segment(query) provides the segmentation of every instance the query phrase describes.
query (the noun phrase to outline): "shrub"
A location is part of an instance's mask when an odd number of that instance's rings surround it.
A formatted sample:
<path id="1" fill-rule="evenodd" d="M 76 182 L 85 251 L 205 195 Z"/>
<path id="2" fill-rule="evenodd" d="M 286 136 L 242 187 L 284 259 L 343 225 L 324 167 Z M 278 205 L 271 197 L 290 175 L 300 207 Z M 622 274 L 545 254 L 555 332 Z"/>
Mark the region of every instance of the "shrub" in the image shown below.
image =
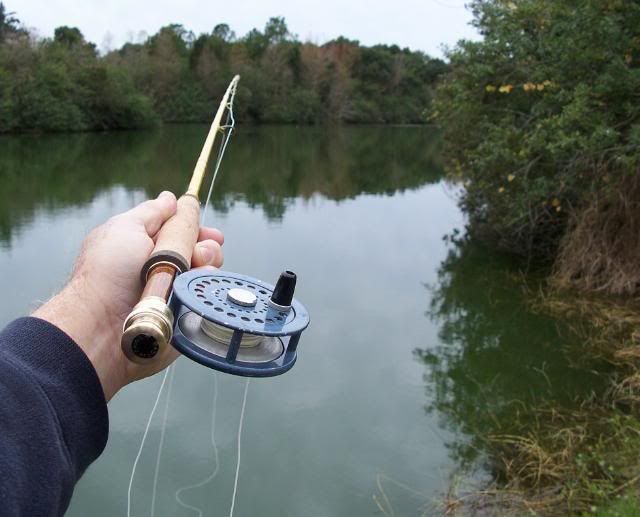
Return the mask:
<path id="1" fill-rule="evenodd" d="M 482 41 L 461 41 L 449 54 L 451 69 L 437 91 L 432 116 L 444 127 L 449 168 L 466 186 L 461 203 L 468 213 L 471 230 L 491 238 L 501 247 L 537 259 L 553 259 L 570 220 L 594 198 L 613 186 L 625 183 L 624 178 L 637 173 L 640 156 L 640 103 L 636 101 L 640 86 L 640 4 L 630 0 L 588 0 L 577 3 L 570 0 L 476 0 L 471 3 L 475 25 L 483 37 Z M 598 226 L 608 221 L 594 221 Z"/>

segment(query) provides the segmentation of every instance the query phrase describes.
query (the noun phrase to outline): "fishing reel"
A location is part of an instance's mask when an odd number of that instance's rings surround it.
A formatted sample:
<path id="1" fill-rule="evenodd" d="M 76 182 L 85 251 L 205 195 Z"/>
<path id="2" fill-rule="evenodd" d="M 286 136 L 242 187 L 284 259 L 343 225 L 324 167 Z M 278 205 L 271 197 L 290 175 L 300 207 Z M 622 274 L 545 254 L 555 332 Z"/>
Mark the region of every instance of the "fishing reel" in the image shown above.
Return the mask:
<path id="1" fill-rule="evenodd" d="M 302 333 L 309 324 L 309 315 L 304 306 L 293 298 L 297 276 L 291 271 L 283 271 L 275 287 L 248 276 L 222 271 L 194 270 L 176 277 L 170 304 L 175 320 L 172 344 L 182 354 L 205 366 L 235 375 L 254 377 L 266 377 L 280 375 L 292 368 L 297 358 L 297 347 Z"/>
<path id="2" fill-rule="evenodd" d="M 297 347 L 302 333 L 309 324 L 309 315 L 304 306 L 293 297 L 296 283 L 296 275 L 290 271 L 283 272 L 275 286 L 247 276 L 219 270 L 197 269 L 181 274 L 175 278 L 165 320 L 173 329 L 163 329 L 172 333 L 171 344 L 162 345 L 163 341 L 147 333 L 137 335 L 124 351 L 131 360 L 143 364 L 167 351 L 160 349 L 171 345 L 185 356 L 207 367 L 235 375 L 250 377 L 268 377 L 283 374 L 293 367 L 297 358 Z"/>

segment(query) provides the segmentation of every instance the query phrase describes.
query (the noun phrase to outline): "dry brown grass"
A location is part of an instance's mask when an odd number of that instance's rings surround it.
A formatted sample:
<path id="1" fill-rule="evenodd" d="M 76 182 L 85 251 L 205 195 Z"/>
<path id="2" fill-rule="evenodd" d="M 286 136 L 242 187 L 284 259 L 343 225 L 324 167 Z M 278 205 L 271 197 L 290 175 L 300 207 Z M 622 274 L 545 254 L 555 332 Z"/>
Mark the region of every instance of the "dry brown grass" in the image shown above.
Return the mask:
<path id="1" fill-rule="evenodd" d="M 640 174 L 623 174 L 621 179 L 595 194 L 590 204 L 573 216 L 570 226 L 560 244 L 559 252 L 555 261 L 553 277 L 557 285 L 578 289 L 585 292 L 597 292 L 618 295 L 636 295 L 640 290 Z"/>

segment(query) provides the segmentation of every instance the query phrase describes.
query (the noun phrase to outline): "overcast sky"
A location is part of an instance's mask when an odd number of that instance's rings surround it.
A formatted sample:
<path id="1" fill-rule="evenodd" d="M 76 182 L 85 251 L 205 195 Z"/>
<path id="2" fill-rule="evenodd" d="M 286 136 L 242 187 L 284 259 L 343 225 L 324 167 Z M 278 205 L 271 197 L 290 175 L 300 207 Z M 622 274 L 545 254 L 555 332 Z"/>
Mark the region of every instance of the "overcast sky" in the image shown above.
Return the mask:
<path id="1" fill-rule="evenodd" d="M 321 43 L 341 35 L 368 45 L 379 43 L 395 44 L 417 50 L 422 50 L 434 56 L 442 56 L 442 44 L 452 45 L 461 38 L 473 38 L 476 32 L 469 26 L 470 14 L 464 7 L 465 0 L 230 0 L 224 2 L 214 0 L 3 0 L 9 11 L 15 11 L 17 16 L 27 27 L 35 29 L 42 36 L 52 36 L 54 28 L 61 25 L 77 26 L 87 38 L 103 50 L 105 46 L 115 48 L 128 41 L 138 41 L 141 30 L 152 35 L 162 26 L 171 23 L 179 23 L 198 34 L 211 31 L 216 24 L 226 21 L 239 37 L 255 27 L 261 29 L 270 16 L 284 16 L 291 31 L 302 39 Z"/>

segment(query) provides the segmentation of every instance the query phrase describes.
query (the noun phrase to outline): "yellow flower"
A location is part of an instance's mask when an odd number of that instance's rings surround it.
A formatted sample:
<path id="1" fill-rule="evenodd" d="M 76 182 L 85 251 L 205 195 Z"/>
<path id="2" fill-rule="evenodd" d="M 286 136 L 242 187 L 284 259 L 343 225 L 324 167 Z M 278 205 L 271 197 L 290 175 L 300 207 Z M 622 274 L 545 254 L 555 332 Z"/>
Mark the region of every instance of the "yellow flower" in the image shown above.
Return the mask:
<path id="1" fill-rule="evenodd" d="M 542 83 L 538 84 L 537 83 L 536 87 L 538 91 L 543 91 L 545 87 L 546 86 Z"/>
<path id="2" fill-rule="evenodd" d="M 560 201 L 558 198 L 554 198 L 552 202 L 552 206 L 557 208 L 560 207 L 561 202 Z"/>
<path id="3" fill-rule="evenodd" d="M 562 206 L 557 206 L 556 208 L 556 212 L 560 212 L 562 208 L 560 207 Z"/>
<path id="4" fill-rule="evenodd" d="M 625 52 L 624 59 L 626 64 L 629 65 L 632 63 L 633 57 L 631 53 L 632 52 L 627 52 L 626 54 Z"/>
<path id="5" fill-rule="evenodd" d="M 554 85 L 556 84 L 549 80 L 545 80 L 542 84 L 546 87 L 551 87 L 556 86 Z"/>
<path id="6" fill-rule="evenodd" d="M 513 89 L 513 85 L 507 84 L 509 85 L 506 85 L 500 86 L 499 91 L 501 93 L 510 93 Z"/>
<path id="7" fill-rule="evenodd" d="M 534 83 L 528 82 L 523 84 L 523 90 L 526 92 L 530 91 L 534 91 L 536 89 L 536 85 Z"/>
<path id="8" fill-rule="evenodd" d="M 496 86 L 492 85 L 487 85 L 485 88 L 486 92 L 490 93 L 494 93 L 496 90 L 497 89 Z"/>
<path id="9" fill-rule="evenodd" d="M 506 190 L 505 189 L 504 187 L 501 187 L 498 189 L 498 193 L 502 193 Z"/>
<path id="10" fill-rule="evenodd" d="M 515 179 L 515 176 L 513 174 L 509 174 L 507 177 L 508 181 L 511 182 Z"/>

